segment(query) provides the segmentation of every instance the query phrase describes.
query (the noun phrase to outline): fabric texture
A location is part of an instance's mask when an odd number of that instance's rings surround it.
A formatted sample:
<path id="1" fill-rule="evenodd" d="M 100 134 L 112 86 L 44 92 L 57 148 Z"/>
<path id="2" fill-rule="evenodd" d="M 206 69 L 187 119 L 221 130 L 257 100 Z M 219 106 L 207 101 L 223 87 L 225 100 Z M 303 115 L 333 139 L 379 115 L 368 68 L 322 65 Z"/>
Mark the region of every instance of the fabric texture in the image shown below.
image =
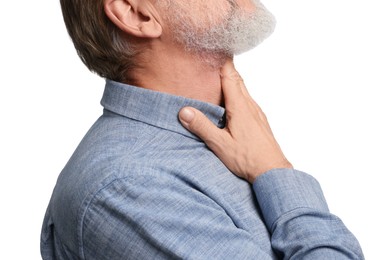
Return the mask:
<path id="1" fill-rule="evenodd" d="M 289 169 L 277 169 L 269 171 L 257 179 L 253 185 L 235 176 L 224 165 L 205 145 L 201 140 L 182 127 L 178 119 L 178 111 L 185 106 L 192 106 L 203 112 L 217 127 L 224 127 L 224 108 L 198 101 L 144 89 L 108 80 L 101 103 L 104 108 L 103 114 L 90 129 L 60 174 L 46 213 L 41 233 L 41 253 L 43 259 L 226 259 L 364 259 L 358 242 L 337 217 L 330 214 L 320 187 L 314 178 L 300 171 Z"/>

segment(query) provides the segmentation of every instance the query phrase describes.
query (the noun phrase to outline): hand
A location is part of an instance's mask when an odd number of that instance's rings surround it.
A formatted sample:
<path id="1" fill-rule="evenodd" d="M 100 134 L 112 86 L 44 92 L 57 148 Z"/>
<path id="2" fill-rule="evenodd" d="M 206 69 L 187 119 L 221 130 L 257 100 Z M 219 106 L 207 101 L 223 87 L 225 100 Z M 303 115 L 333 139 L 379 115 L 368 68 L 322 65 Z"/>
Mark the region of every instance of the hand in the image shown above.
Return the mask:
<path id="1" fill-rule="evenodd" d="M 292 168 L 292 166 L 285 157 L 272 132 L 265 115 L 261 109 L 251 97 L 248 92 L 241 77 L 235 69 L 232 61 L 228 61 L 221 69 L 221 81 L 225 104 L 226 112 L 226 128 L 220 129 L 213 124 L 203 113 L 192 107 L 185 107 L 179 113 L 179 118 L 184 127 L 201 138 L 206 144 L 234 174 L 247 180 L 252 183 L 260 175 L 274 168 Z"/>

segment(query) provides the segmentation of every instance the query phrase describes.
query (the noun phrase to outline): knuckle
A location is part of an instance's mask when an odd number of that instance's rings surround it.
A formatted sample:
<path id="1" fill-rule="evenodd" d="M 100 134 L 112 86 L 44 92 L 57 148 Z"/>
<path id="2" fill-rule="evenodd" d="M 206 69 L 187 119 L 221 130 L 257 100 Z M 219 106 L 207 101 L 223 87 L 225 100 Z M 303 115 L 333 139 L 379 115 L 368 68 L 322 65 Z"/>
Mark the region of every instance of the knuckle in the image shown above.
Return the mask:
<path id="1" fill-rule="evenodd" d="M 244 81 L 240 74 L 236 71 L 232 73 L 231 78 L 231 79 L 240 83 L 244 83 Z"/>

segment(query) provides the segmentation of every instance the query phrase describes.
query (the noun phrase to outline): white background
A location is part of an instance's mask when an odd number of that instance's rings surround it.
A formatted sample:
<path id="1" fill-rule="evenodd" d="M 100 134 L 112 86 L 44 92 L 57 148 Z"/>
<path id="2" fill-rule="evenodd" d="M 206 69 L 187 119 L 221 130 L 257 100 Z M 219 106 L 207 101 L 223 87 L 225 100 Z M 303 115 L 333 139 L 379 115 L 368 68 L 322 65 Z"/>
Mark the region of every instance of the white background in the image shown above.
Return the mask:
<path id="1" fill-rule="evenodd" d="M 388 0 L 295 0 L 266 0 L 265 4 L 278 18 L 278 26 L 273 36 L 255 50 L 236 58 L 236 64 L 251 92 L 267 114 L 275 134 L 286 155 L 295 167 L 314 175 L 321 183 L 332 212 L 341 217 L 347 226 L 359 239 L 367 259 L 385 259 L 388 255 L 390 227 L 389 199 L 390 147 L 390 95 L 388 90 L 390 86 L 390 6 Z M 1 39 L 0 44 L 0 101 L 1 120 L 0 133 L 1 212 L 0 233 L 2 241 L 0 259 L 40 259 L 39 240 L 42 219 L 57 177 L 78 143 L 90 126 L 101 113 L 100 100 L 104 84 L 103 80 L 88 72 L 79 60 L 63 26 L 58 0 L 31 1 L 4 1 L 0 18 Z"/>

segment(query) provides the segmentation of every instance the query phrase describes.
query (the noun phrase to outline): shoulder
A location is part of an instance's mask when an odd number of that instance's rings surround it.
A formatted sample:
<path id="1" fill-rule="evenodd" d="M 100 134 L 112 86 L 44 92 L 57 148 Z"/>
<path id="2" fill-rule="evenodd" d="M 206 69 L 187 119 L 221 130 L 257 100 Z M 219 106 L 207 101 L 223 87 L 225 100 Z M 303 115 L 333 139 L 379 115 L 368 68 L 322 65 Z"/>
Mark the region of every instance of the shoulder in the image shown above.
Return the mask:
<path id="1" fill-rule="evenodd" d="M 187 182 L 172 175 L 161 172 L 145 165 L 134 165 L 131 176 L 117 178 L 98 191 L 93 197 L 85 209 L 81 223 L 82 231 L 80 235 L 82 250 L 85 256 L 103 257 L 108 254 L 112 254 L 112 259 L 122 259 L 125 255 L 133 259 L 164 258 L 169 258 L 166 254 L 171 251 L 184 256 L 192 252 L 195 240 L 199 242 L 196 236 L 211 240 L 216 236 L 215 232 L 222 232 L 217 236 L 221 236 L 236 229 L 235 225 L 222 207 L 214 200 Z M 148 253 L 154 255 L 148 257 Z"/>

